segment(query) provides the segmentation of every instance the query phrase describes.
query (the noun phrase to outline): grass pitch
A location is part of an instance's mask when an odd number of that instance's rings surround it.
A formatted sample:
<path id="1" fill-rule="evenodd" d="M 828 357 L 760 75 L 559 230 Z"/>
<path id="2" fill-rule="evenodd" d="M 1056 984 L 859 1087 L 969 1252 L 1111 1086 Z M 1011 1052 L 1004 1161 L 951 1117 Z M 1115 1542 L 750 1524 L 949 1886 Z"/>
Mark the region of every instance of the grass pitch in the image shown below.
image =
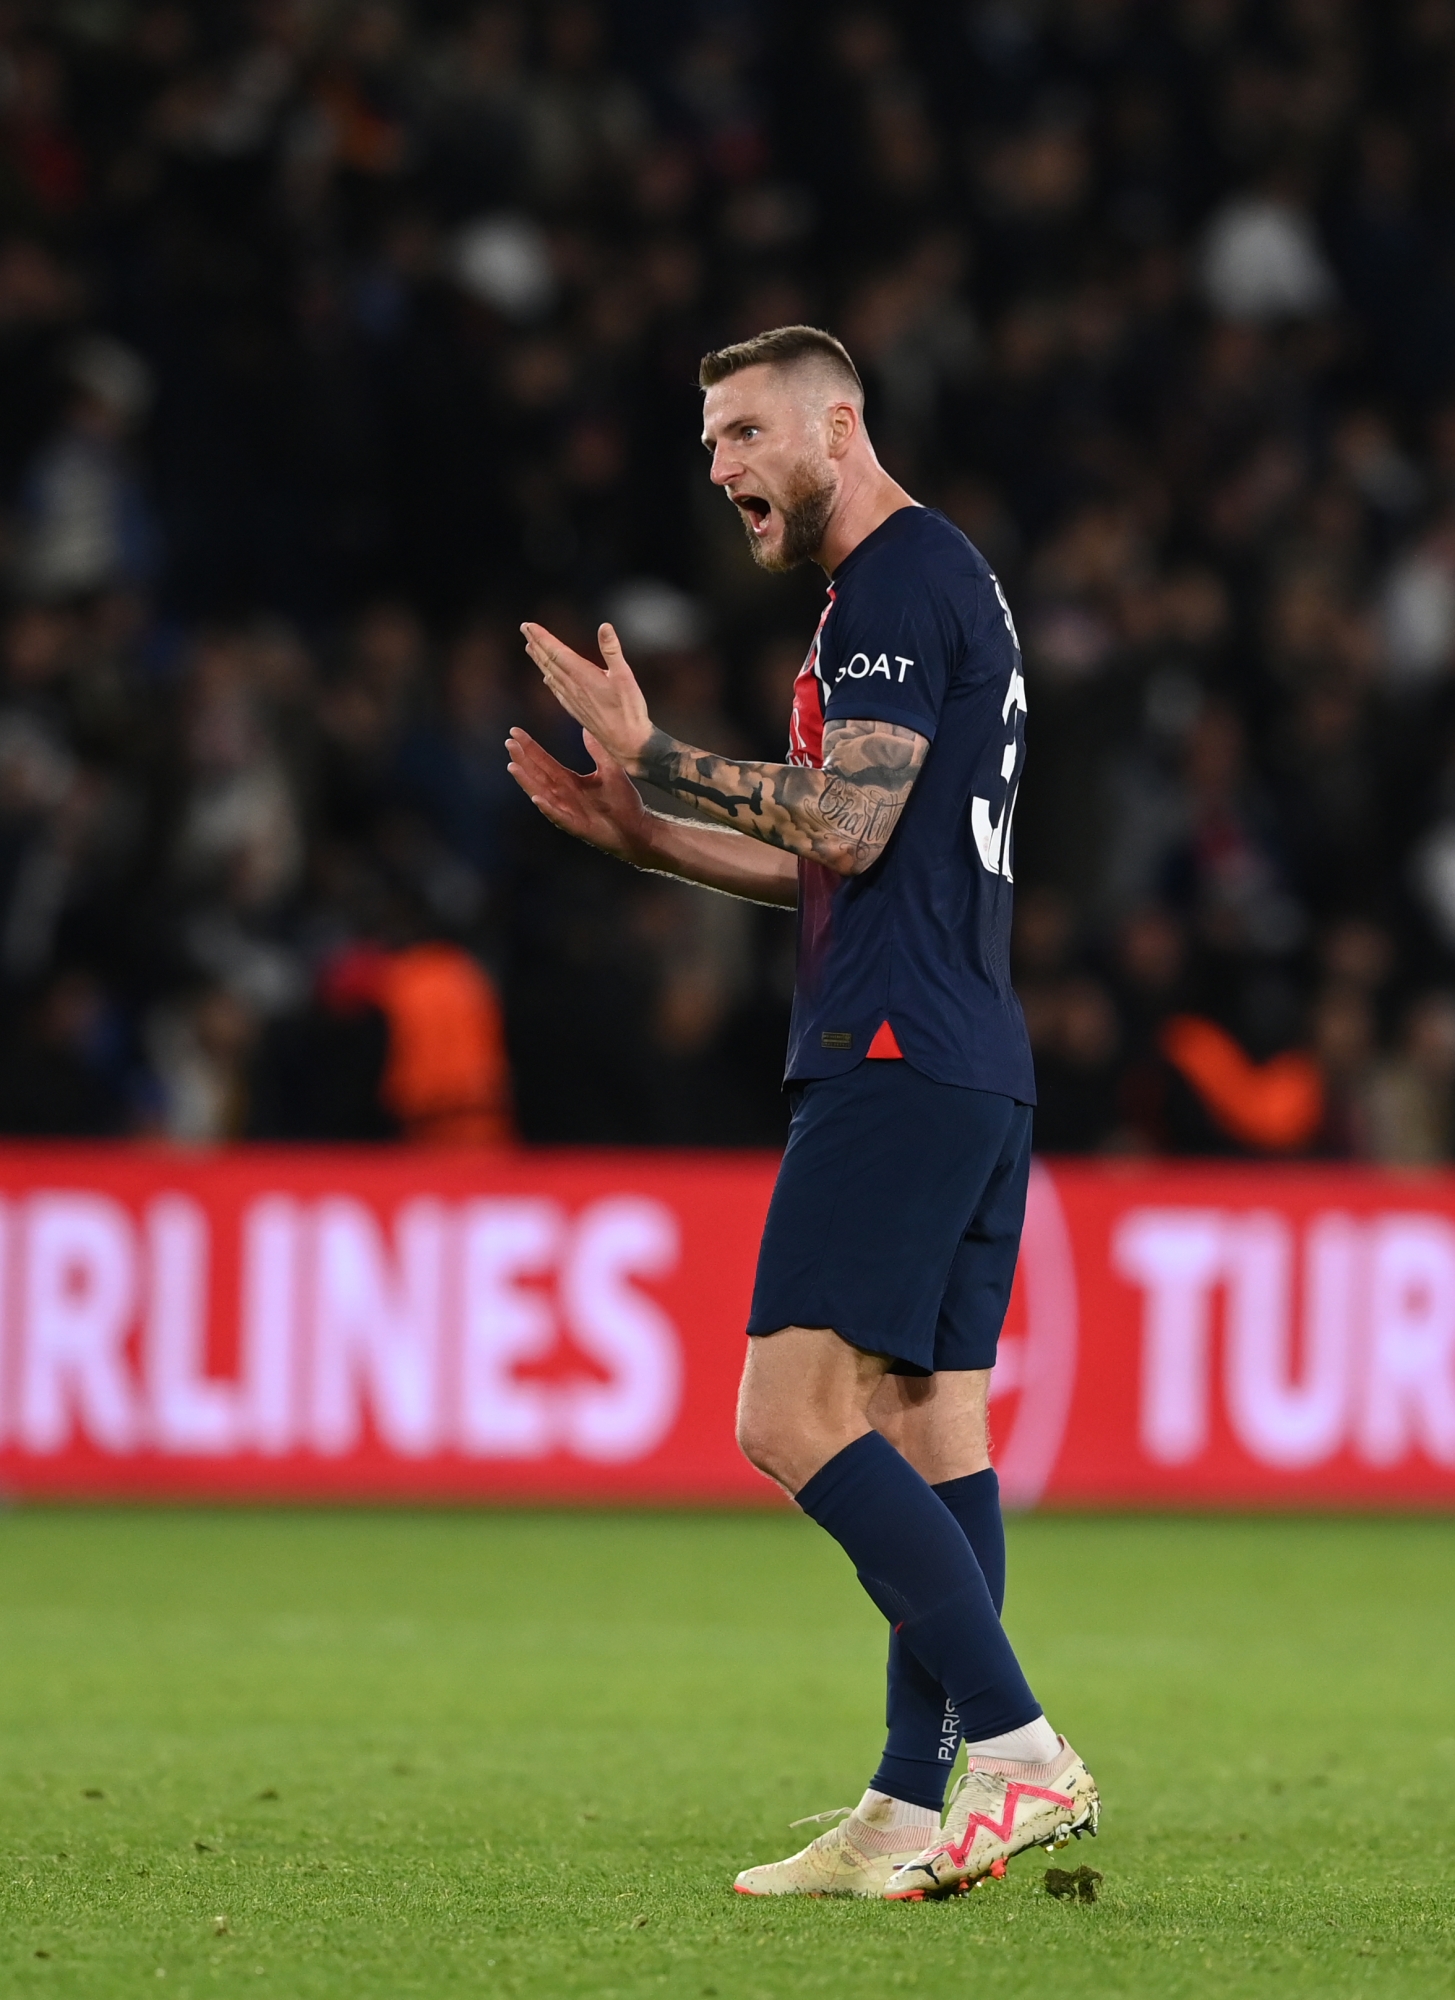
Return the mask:
<path id="1" fill-rule="evenodd" d="M 406 1995 L 707 1996 L 1056 1995 L 1450 1995 L 1455 1977 L 1455 1521 L 1033 1519 L 1012 1524 L 1009 1623 L 1047 1708 L 1092 1762 L 1106 1800 L 1102 1839 L 1070 1850 L 1106 1876 L 1095 1907 L 1057 1903 L 1043 1891 L 1044 1855 L 1021 1857 L 1004 1883 L 940 1906 L 747 1901 L 729 1890 L 736 1868 L 790 1851 L 789 1819 L 857 1797 L 878 1750 L 884 1632 L 832 1544 L 797 1516 L 19 1513 L 0 1519 L 0 1990 L 5 2000 L 270 1995 L 281 2000 L 400 2000 Z"/>

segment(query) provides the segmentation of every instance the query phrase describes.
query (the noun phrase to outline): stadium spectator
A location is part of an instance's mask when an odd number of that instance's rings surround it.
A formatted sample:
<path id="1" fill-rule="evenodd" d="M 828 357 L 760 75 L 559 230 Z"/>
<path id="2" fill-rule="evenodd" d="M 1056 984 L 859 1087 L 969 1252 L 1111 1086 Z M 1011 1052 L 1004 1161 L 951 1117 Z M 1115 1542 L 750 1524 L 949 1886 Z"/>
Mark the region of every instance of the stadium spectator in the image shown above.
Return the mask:
<path id="1" fill-rule="evenodd" d="M 1450 1160 L 1455 1144 L 1455 1003 L 1446 992 L 1422 995 L 1411 1004 L 1397 1050 L 1377 1067 L 1369 1086 L 1369 1155 L 1378 1160 L 1401 1165 L 1431 1165 Z"/>
<path id="2" fill-rule="evenodd" d="M 159 1096 L 157 1128 L 167 1138 L 182 1144 L 203 1144 L 244 1137 L 249 1130 L 251 1105 L 248 1061 L 258 1033 L 258 1015 L 228 987 L 216 984 L 156 1008 L 149 1023 L 149 1054 Z"/>

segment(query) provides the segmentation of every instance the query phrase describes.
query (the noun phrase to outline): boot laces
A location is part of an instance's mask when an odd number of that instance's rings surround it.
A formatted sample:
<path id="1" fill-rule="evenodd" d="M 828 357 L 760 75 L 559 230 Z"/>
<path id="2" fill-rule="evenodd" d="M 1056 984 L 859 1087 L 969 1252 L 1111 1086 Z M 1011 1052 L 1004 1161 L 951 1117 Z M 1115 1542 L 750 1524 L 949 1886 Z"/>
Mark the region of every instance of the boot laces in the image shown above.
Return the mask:
<path id="1" fill-rule="evenodd" d="M 978 1771 L 972 1768 L 962 1772 L 951 1790 L 946 1806 L 946 1817 L 966 1789 L 970 1787 L 972 1780 L 978 1780 L 982 1787 L 993 1787 L 996 1781 L 995 1774 Z"/>

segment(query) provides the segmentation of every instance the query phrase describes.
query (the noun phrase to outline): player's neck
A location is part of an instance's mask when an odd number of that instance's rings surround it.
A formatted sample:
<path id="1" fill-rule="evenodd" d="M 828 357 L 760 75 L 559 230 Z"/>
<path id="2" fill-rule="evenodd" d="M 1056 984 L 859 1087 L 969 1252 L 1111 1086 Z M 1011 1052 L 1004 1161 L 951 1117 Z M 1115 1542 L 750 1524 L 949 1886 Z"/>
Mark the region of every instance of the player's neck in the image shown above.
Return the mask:
<path id="1" fill-rule="evenodd" d="M 875 461 L 861 474 L 845 482 L 815 559 L 831 578 L 852 551 L 895 512 L 920 504 Z"/>

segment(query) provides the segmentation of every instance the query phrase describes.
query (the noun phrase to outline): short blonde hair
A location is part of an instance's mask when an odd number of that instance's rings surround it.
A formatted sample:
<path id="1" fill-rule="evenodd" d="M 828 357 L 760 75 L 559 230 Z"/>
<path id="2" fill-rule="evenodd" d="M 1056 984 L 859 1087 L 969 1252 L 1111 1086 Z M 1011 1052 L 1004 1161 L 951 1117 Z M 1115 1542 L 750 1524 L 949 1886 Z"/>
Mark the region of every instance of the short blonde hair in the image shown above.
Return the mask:
<path id="1" fill-rule="evenodd" d="M 861 378 L 845 346 L 837 337 L 822 329 L 804 325 L 792 325 L 770 330 L 704 355 L 699 366 L 698 385 L 705 390 L 740 371 L 757 366 L 789 366 L 806 361 L 826 363 L 862 400 L 864 392 Z"/>

